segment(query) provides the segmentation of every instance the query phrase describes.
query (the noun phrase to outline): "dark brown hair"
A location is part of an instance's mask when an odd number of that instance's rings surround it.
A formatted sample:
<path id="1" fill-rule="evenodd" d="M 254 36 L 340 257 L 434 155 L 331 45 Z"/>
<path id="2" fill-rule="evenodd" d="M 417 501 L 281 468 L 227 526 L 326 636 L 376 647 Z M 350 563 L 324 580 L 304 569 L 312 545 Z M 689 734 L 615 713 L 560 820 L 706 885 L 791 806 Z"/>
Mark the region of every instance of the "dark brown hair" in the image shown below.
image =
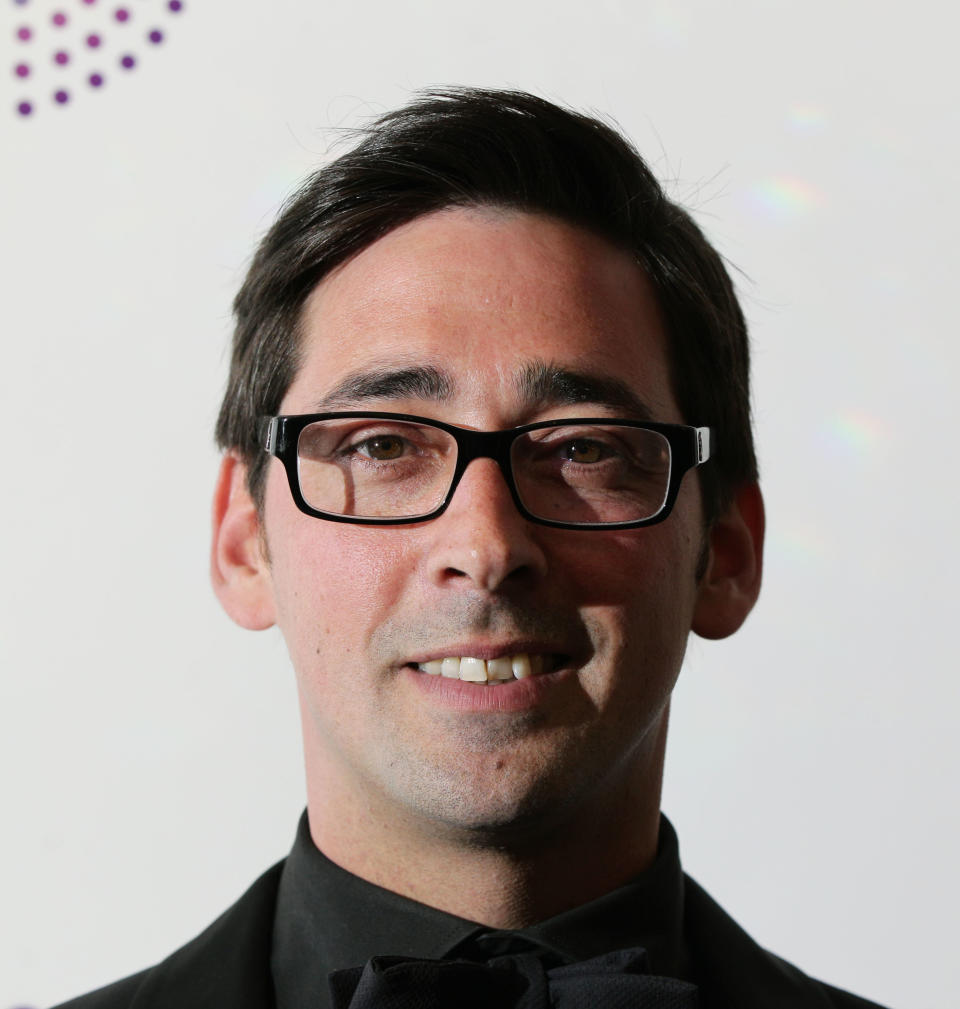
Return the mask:
<path id="1" fill-rule="evenodd" d="M 654 283 L 668 331 L 668 355 L 674 394 L 686 422 L 714 427 L 713 458 L 699 472 L 707 521 L 724 510 L 737 487 L 757 477 L 750 417 L 748 344 L 745 321 L 723 262 L 685 210 L 670 201 L 632 144 L 606 124 L 522 92 L 449 88 L 425 92 L 404 108 L 383 115 L 363 131 L 356 147 L 310 177 L 286 203 L 258 248 L 234 305 L 236 322 L 229 379 L 216 426 L 219 447 L 238 452 L 247 465 L 249 488 L 259 507 L 262 503 L 267 460 L 257 438 L 259 417 L 275 414 L 300 365 L 301 340 L 298 325 L 305 299 L 330 270 L 401 224 L 440 208 L 489 206 L 545 213 L 583 227 L 630 251 Z"/>

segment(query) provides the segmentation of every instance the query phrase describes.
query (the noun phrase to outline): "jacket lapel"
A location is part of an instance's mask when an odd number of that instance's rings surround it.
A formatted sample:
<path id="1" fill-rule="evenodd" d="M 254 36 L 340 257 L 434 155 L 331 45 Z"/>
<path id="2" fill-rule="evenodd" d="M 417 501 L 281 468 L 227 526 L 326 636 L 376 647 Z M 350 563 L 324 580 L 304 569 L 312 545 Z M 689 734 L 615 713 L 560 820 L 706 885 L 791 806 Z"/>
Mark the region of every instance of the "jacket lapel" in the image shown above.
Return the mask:
<path id="1" fill-rule="evenodd" d="M 283 863 L 281 862 L 262 875 L 237 902 L 196 938 L 145 974 L 143 981 L 130 1005 L 130 1009 L 275 1009 L 274 991 L 270 967 L 273 924 L 278 885 Z"/>
<path id="2" fill-rule="evenodd" d="M 813 980 L 796 968 L 763 949 L 742 930 L 691 877 L 684 876 L 684 933 L 692 963 L 696 966 L 696 982 L 700 985 L 703 1008 L 735 1006 L 739 1009 L 768 1009 L 772 1006 L 782 1009 L 831 1009 L 837 1004 L 827 995 L 831 989 Z"/>

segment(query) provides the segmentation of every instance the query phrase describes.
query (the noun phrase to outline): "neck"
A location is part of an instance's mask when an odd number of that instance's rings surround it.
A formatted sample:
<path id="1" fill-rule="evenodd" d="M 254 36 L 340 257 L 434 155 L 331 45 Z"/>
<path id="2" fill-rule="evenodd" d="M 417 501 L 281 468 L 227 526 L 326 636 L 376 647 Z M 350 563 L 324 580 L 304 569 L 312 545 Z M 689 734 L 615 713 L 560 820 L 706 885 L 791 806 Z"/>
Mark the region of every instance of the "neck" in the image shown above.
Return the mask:
<path id="1" fill-rule="evenodd" d="M 665 717 L 649 760 L 596 791 L 573 811 L 538 816 L 529 824 L 480 829 L 432 823 L 366 796 L 362 804 L 355 801 L 356 790 L 311 769 L 308 758 L 308 811 L 313 842 L 328 858 L 361 878 L 409 898 L 492 928 L 518 929 L 586 903 L 626 883 L 650 866 L 656 855 L 659 827 L 660 788 L 666 727 Z"/>

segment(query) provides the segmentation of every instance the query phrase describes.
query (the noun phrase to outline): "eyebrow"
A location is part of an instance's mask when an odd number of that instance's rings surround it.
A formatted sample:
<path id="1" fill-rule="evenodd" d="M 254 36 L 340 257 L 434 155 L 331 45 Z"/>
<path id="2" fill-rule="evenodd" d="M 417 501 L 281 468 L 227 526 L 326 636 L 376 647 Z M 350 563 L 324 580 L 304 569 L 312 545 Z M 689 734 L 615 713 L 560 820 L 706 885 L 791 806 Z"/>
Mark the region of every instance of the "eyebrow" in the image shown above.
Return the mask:
<path id="1" fill-rule="evenodd" d="M 518 391 L 525 402 L 542 407 L 575 405 L 583 403 L 624 410 L 640 420 L 653 421 L 653 414 L 647 403 L 631 389 L 628 384 L 614 377 L 573 370 L 549 362 L 533 361 L 524 366 L 517 380 Z"/>
<path id="2" fill-rule="evenodd" d="M 452 393 L 452 382 L 439 368 L 431 366 L 386 367 L 349 374 L 316 404 L 317 413 L 346 408 L 371 400 L 410 399 L 441 401 L 449 399 Z"/>
<path id="3" fill-rule="evenodd" d="M 641 420 L 653 420 L 653 414 L 648 404 L 620 379 L 567 368 L 551 362 L 536 360 L 522 364 L 514 382 L 519 398 L 529 408 L 544 408 L 590 404 L 624 411 Z M 441 402 L 453 399 L 456 384 L 441 368 L 431 365 L 391 366 L 387 365 L 349 374 L 315 404 L 316 413 L 350 408 L 374 400 L 408 399 Z"/>

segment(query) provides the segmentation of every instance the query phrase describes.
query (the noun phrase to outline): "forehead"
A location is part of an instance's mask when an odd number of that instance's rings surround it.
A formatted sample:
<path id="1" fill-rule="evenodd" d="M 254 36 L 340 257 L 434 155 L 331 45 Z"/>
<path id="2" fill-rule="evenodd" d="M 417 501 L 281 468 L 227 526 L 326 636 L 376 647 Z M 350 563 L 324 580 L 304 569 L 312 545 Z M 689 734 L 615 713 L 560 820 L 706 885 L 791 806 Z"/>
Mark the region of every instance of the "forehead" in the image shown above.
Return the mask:
<path id="1" fill-rule="evenodd" d="M 477 407 L 492 397 L 521 409 L 538 385 L 530 378 L 553 370 L 590 378 L 616 406 L 623 398 L 615 390 L 632 391 L 643 412 L 662 420 L 680 420 L 670 387 L 663 323 L 651 283 L 630 255 L 590 232 L 550 217 L 514 211 L 457 209 L 428 214 L 392 231 L 328 275 L 307 299 L 301 321 L 303 348 L 301 368 L 284 401 L 284 412 L 307 412 L 317 409 L 350 408 L 350 398 L 433 399 Z M 370 388 L 385 390 L 390 384 L 365 383 L 364 377 L 419 370 L 439 377 L 421 389 L 395 382 L 391 395 L 371 397 Z M 585 385 L 580 398 L 591 401 Z"/>

